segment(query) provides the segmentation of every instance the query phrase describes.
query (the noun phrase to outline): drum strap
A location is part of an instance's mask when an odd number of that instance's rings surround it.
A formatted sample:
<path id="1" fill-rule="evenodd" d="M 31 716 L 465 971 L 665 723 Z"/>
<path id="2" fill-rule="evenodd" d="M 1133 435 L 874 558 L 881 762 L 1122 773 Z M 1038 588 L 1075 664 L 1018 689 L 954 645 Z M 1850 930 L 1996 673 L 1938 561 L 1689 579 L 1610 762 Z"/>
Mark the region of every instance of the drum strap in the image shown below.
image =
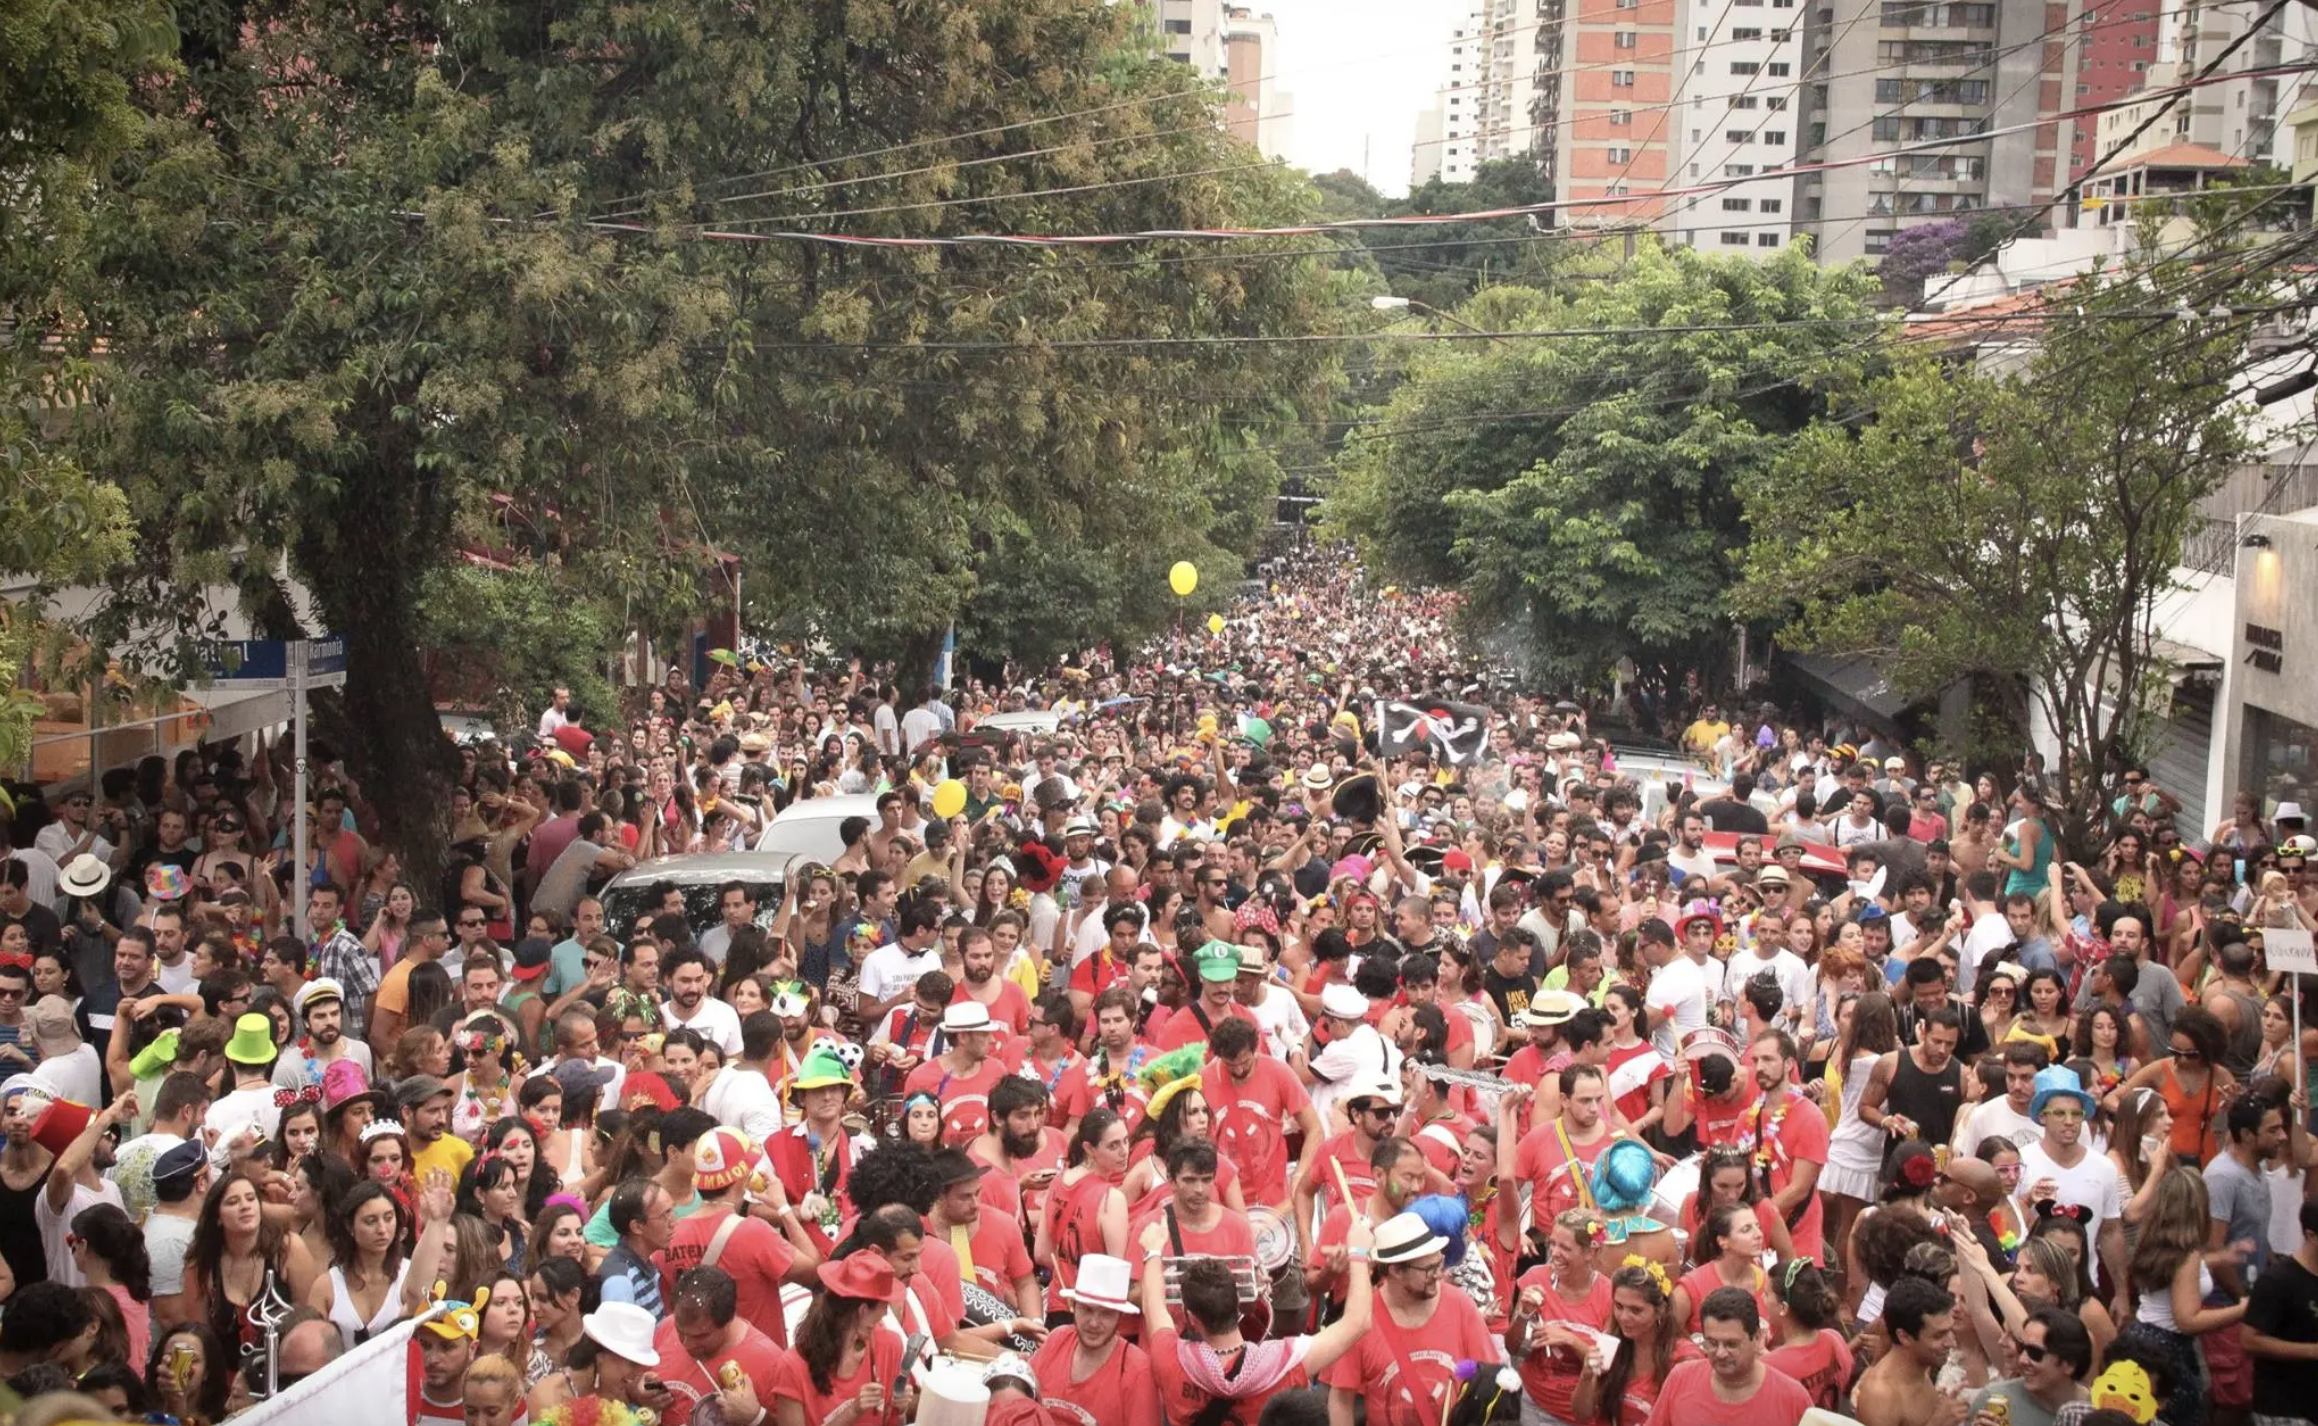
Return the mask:
<path id="1" fill-rule="evenodd" d="M 697 1266 L 704 1268 L 715 1268 L 719 1262 L 730 1241 L 744 1220 L 744 1214 L 731 1211 L 719 1225 Z"/>
<path id="2" fill-rule="evenodd" d="M 1178 1257 L 1184 1256 L 1184 1247 L 1180 1230 L 1173 1205 L 1170 1201 L 1163 1209 L 1170 1242 L 1174 1255 Z"/>
<path id="3" fill-rule="evenodd" d="M 1403 1345 L 1398 1339 L 1397 1325 L 1382 1319 L 1385 1314 L 1379 1314 L 1380 1320 L 1376 1323 L 1377 1333 L 1392 1352 L 1398 1369 L 1397 1384 L 1400 1395 L 1406 1399 L 1412 1409 L 1417 1426 L 1422 1426 L 1425 1416 L 1423 1405 L 1416 1394 L 1418 1390 L 1414 1365 Z M 1394 1413 L 1388 1408 L 1387 1414 L 1388 1422 Z"/>
<path id="4" fill-rule="evenodd" d="M 1596 1205 L 1582 1163 L 1577 1156 L 1563 1120 L 1557 1118 L 1553 1124 L 1558 1143 L 1565 1156 L 1565 1167 L 1576 1188 L 1580 1206 L 1590 1213 L 1595 1211 Z"/>
<path id="5" fill-rule="evenodd" d="M 976 1282 L 976 1274 L 972 1252 L 971 1236 L 967 1227 L 961 1224 L 953 1224 L 950 1228 L 950 1242 L 959 1263 L 959 1269 L 962 1282 L 972 1284 Z"/>

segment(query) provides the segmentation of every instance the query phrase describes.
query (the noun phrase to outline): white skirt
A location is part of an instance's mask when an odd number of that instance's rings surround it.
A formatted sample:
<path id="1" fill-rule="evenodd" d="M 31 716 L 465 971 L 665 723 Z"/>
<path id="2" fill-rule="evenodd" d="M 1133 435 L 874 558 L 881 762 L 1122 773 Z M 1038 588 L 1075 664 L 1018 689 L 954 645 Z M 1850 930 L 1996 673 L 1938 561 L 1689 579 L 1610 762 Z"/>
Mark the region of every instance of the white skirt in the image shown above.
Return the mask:
<path id="1" fill-rule="evenodd" d="M 1824 1165 L 1817 1184 L 1818 1192 L 1845 1195 L 1864 1202 L 1874 1203 L 1878 1195 L 1878 1173 L 1872 1168 L 1857 1168 L 1839 1163 L 1831 1156 L 1829 1162 Z"/>

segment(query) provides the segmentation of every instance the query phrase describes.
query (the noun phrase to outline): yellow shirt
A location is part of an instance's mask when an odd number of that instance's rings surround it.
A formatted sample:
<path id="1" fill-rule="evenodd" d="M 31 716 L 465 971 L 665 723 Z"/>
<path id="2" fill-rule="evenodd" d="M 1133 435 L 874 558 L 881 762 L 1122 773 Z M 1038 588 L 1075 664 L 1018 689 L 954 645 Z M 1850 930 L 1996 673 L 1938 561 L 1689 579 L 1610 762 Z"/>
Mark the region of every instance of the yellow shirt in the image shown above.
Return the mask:
<path id="1" fill-rule="evenodd" d="M 456 1181 L 476 1154 L 472 1145 L 447 1131 L 424 1149 L 413 1148 L 413 1179 L 423 1186 L 432 1170 L 441 1169 Z"/>

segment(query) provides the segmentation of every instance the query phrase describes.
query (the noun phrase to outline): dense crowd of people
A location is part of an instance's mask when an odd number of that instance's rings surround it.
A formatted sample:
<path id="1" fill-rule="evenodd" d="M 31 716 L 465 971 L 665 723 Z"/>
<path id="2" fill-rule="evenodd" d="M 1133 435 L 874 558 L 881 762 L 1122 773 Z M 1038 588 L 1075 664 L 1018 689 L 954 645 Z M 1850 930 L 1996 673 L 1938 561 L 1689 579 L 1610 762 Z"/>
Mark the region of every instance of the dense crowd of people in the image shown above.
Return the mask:
<path id="1" fill-rule="evenodd" d="M 2264 965 L 2264 936 L 2318 925 L 2302 788 L 2248 788 L 2218 827 L 2182 826 L 2177 798 L 2127 766 L 2098 845 L 2062 848 L 2034 773 L 1925 759 L 1890 733 L 1671 688 L 1613 710 L 1675 734 L 1655 758 L 1587 707 L 1527 693 L 1462 651 L 1447 596 L 1371 588 L 1336 557 L 1288 556 L 1220 620 L 1142 650 L 940 691 L 785 655 L 736 657 L 695 689 L 676 674 L 621 711 L 550 705 L 521 737 L 464 748 L 443 872 L 414 885 L 360 786 L 324 756 L 311 789 L 311 854 L 297 858 L 283 749 L 227 743 L 41 790 L 0 827 L 0 1372 L 34 1423 L 89 1416 L 218 1423 L 414 1318 L 411 1420 L 813 1426 L 903 1422 L 970 1366 L 1005 1426 L 1424 1426 L 1516 1418 L 1527 1426 L 1792 1426 L 1814 1407 L 1876 1426 L 2184 1426 L 2318 1416 L 2318 1217 L 2293 980 Z M 700 899 L 653 859 L 756 849 L 795 808 L 854 795 L 825 859 L 764 859 Z"/>

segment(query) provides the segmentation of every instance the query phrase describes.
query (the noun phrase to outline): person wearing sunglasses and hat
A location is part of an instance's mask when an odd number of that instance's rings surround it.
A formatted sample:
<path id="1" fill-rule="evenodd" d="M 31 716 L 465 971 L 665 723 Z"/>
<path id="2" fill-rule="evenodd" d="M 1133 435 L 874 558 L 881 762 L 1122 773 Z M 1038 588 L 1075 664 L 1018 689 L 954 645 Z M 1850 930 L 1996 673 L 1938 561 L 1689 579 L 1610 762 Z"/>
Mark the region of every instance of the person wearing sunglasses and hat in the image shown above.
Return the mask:
<path id="1" fill-rule="evenodd" d="M 1356 1401 L 1366 1399 L 1366 1419 L 1377 1426 L 1428 1426 L 1442 1420 L 1460 1392 L 1459 1363 L 1476 1362 L 1485 1373 L 1503 1361 L 1502 1342 L 1488 1331 L 1478 1306 L 1464 1291 L 1443 1291 L 1450 1240 L 1436 1233 L 1425 1219 L 1412 1212 L 1398 1215 L 1375 1229 L 1372 1255 L 1378 1279 L 1372 1328 L 1321 1377 L 1330 1389 L 1330 1420 L 1341 1423 L 1351 1419 Z"/>
<path id="2" fill-rule="evenodd" d="M 963 1145 L 987 1130 L 989 1124 L 988 1095 L 999 1079 L 1010 1072 L 1006 1064 L 991 1052 L 999 1027 L 982 1003 L 968 999 L 950 1003 L 941 1014 L 940 1031 L 949 1048 L 912 1070 L 901 1087 L 905 1096 L 922 1092 L 932 1094 L 942 1106 L 944 1142 Z"/>

